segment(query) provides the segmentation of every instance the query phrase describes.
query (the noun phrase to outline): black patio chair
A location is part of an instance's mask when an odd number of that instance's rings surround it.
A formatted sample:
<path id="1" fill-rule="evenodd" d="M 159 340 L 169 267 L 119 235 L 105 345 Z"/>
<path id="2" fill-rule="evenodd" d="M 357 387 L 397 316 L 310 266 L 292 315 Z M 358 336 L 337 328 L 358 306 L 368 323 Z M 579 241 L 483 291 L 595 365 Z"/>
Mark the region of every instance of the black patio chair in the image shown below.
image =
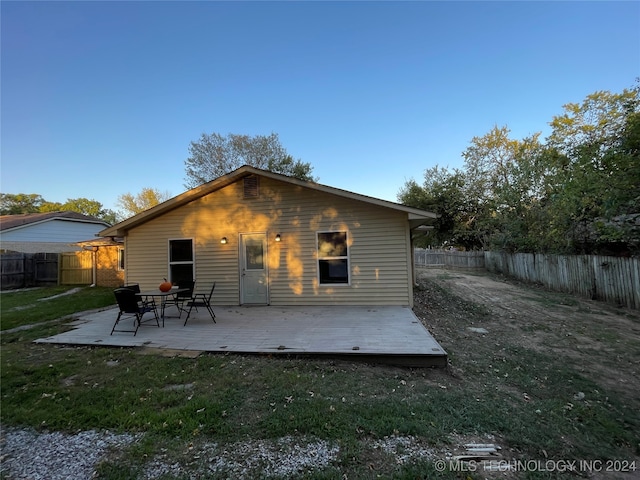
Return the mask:
<path id="1" fill-rule="evenodd" d="M 132 290 L 136 293 L 140 293 L 141 292 L 139 284 L 135 283 L 137 284 L 131 284 L 125 285 L 121 288 L 126 288 Z"/>
<path id="2" fill-rule="evenodd" d="M 155 302 L 151 301 L 142 302 L 142 301 L 135 291 L 129 288 L 120 288 L 113 291 L 119 308 L 119 312 L 116 320 L 114 324 L 110 336 L 114 331 L 123 332 L 133 332 L 135 336 L 142 323 L 142 318 L 145 313 L 152 312 L 154 313 L 156 323 L 159 328 L 160 325 Z M 126 317 L 134 319 L 134 330 L 128 330 L 116 329 L 121 320 Z"/>
<path id="3" fill-rule="evenodd" d="M 211 299 L 217 282 L 214 282 L 210 291 L 208 294 L 200 293 L 194 295 L 191 299 L 186 302 L 186 307 L 188 307 L 188 312 L 185 321 L 184 325 L 185 327 L 190 316 L 192 310 L 195 306 L 197 312 L 197 307 L 205 307 L 208 311 L 214 323 L 216 323 L 215 318 L 215 314 L 212 308 L 211 303 Z"/>
<path id="4" fill-rule="evenodd" d="M 183 311 L 185 311 L 185 303 L 193 299 L 194 295 L 193 294 L 195 286 L 195 281 L 187 280 L 181 280 L 177 286 L 181 289 L 185 288 L 189 290 L 177 292 L 174 296 L 166 298 L 165 306 L 174 305 L 178 308 L 180 318 Z"/>
<path id="5" fill-rule="evenodd" d="M 131 284 L 125 285 L 121 288 L 123 288 L 129 289 L 140 295 L 141 291 L 139 284 L 135 283 L 136 284 Z M 147 298 L 148 297 L 142 298 L 140 296 L 140 300 L 144 306 L 153 306 L 154 309 L 155 307 L 155 303 L 152 297 L 151 299 Z"/>

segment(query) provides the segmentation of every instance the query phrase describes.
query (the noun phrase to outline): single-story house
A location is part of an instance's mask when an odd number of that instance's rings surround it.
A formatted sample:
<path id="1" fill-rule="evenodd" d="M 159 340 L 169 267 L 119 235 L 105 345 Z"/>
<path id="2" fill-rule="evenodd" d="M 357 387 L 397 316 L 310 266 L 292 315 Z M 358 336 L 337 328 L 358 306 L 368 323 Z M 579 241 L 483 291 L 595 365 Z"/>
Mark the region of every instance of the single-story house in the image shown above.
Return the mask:
<path id="1" fill-rule="evenodd" d="M 221 305 L 385 305 L 412 306 L 414 285 L 412 235 L 419 227 L 433 222 L 437 214 L 387 201 L 246 166 L 184 193 L 100 232 L 102 237 L 124 237 L 125 246 L 125 282 L 140 284 L 142 289 L 155 289 L 166 278 L 178 286 L 182 279 L 195 279 L 198 292 L 206 291 L 216 282 L 214 302 Z"/>
<path id="2" fill-rule="evenodd" d="M 125 278 L 124 271 L 124 239 L 117 237 L 99 237 L 99 238 L 77 242 L 83 251 L 91 253 L 92 275 L 92 284 L 103 287 L 112 287 L 116 288 L 124 285 Z"/>
<path id="3" fill-rule="evenodd" d="M 94 217 L 70 211 L 9 215 L 0 216 L 0 250 L 28 253 L 57 253 L 77 251 L 81 249 L 76 243 L 84 239 L 95 237 L 98 232 L 109 226 L 109 223 Z"/>

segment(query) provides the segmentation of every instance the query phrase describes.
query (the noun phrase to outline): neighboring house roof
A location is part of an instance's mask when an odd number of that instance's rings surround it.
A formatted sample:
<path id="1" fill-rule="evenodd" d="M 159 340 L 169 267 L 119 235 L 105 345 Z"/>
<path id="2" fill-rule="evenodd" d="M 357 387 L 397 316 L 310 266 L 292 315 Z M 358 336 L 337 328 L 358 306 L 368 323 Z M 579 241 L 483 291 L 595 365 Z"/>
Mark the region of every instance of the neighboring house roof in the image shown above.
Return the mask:
<path id="1" fill-rule="evenodd" d="M 0 231 L 6 232 L 33 225 L 56 220 L 71 221 L 76 222 L 97 224 L 106 226 L 110 226 L 108 223 L 95 217 L 81 214 L 76 212 L 66 211 L 57 211 L 59 212 L 36 213 L 28 214 L 6 215 L 0 216 Z"/>
<path id="2" fill-rule="evenodd" d="M 86 240 L 77 242 L 79 246 L 124 246 L 124 239 L 121 237 L 99 237 L 95 239 Z"/>
<path id="3" fill-rule="evenodd" d="M 245 165 L 228 174 L 206 183 L 181 194 L 100 232 L 100 236 L 124 236 L 128 230 L 179 207 L 225 187 L 249 175 L 257 175 L 292 184 L 375 205 L 401 211 L 406 213 L 412 228 L 431 223 L 437 218 L 437 214 L 388 201 L 367 196 L 320 184 L 306 181 Z"/>

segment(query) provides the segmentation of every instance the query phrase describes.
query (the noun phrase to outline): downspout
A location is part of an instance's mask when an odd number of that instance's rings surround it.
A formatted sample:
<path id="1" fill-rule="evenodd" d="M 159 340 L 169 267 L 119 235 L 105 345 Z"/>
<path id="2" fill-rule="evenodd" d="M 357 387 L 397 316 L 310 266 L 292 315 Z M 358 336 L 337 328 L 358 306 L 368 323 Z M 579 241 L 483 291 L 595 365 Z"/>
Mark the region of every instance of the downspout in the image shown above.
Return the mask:
<path id="1" fill-rule="evenodd" d="M 89 288 L 97 287 L 97 252 L 99 247 L 93 246 L 88 247 L 83 245 L 83 250 L 90 251 L 92 252 L 92 283 Z"/>

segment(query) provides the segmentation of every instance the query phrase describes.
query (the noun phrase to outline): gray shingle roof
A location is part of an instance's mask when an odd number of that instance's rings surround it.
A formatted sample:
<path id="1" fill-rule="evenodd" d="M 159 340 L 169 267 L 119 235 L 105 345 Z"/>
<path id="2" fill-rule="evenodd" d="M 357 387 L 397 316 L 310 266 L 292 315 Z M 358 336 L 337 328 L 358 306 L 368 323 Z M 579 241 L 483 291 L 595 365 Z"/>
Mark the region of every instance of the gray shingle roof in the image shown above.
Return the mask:
<path id="1" fill-rule="evenodd" d="M 4 231 L 23 226 L 40 222 L 56 219 L 72 221 L 77 221 L 89 223 L 95 223 L 109 226 L 108 223 L 96 217 L 84 215 L 76 212 L 66 211 L 60 211 L 56 212 L 37 213 L 29 214 L 5 215 L 0 216 L 0 231 Z"/>

